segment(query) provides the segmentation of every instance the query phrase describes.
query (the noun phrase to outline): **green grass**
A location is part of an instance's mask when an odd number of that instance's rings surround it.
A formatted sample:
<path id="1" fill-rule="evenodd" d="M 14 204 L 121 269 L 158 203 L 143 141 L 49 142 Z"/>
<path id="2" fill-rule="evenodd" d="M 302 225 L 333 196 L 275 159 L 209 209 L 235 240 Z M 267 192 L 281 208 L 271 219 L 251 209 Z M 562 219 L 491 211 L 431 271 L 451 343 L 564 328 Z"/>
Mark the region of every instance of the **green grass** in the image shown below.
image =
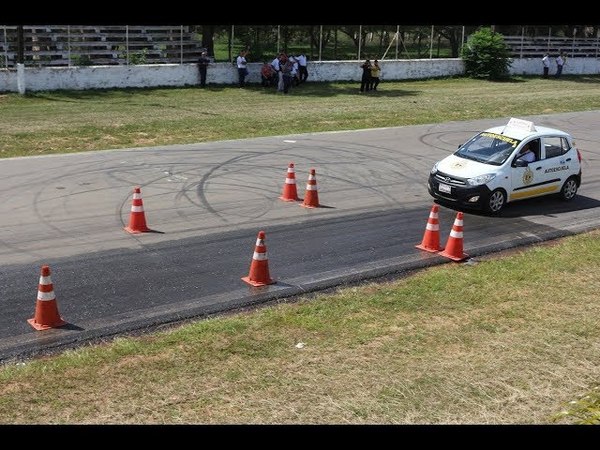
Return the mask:
<path id="1" fill-rule="evenodd" d="M 600 386 L 594 386 L 593 391 L 576 400 L 570 400 L 563 410 L 562 410 L 553 417 L 553 423 L 565 423 L 588 424 L 600 425 Z"/>
<path id="2" fill-rule="evenodd" d="M 544 80 L 537 78 L 516 78 L 511 82 L 498 83 L 462 78 L 409 81 L 382 81 L 379 92 L 359 95 L 357 83 L 309 83 L 296 88 L 287 96 L 256 86 L 241 90 L 231 86 L 214 86 L 204 90 L 194 87 L 184 88 L 66 91 L 0 95 L 0 157 L 8 157 L 132 147 L 191 143 L 262 136 L 407 125 L 452 121 L 596 109 L 600 104 L 600 76 Z"/>
<path id="3" fill-rule="evenodd" d="M 473 265 L 453 264 L 431 269 L 396 282 L 343 289 L 334 294 L 203 321 L 140 338 L 123 337 L 100 346 L 87 346 L 58 355 L 0 367 L 0 423 L 33 423 L 597 423 L 600 411 L 597 388 L 600 358 L 596 344 L 600 337 L 598 293 L 600 281 L 591 275 L 600 271 L 600 232 L 563 239 L 554 246 L 540 246 L 502 258 L 497 255 Z M 558 79 L 519 78 L 503 84 L 461 78 L 402 82 L 383 82 L 378 95 L 357 95 L 357 83 L 310 83 L 285 96 L 255 87 L 242 90 L 230 87 L 60 92 L 0 96 L 0 153 L 3 157 L 182 143 L 282 134 L 390 126 L 597 109 L 600 104 L 599 76 Z"/>

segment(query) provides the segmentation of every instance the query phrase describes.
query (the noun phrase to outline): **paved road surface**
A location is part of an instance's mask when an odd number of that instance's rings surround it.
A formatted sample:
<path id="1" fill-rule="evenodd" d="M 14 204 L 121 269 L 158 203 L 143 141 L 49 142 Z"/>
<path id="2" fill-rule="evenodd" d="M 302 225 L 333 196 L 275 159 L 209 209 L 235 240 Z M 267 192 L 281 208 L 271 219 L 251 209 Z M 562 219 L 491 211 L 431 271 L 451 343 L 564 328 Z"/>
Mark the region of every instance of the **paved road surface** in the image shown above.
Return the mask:
<path id="1" fill-rule="evenodd" d="M 487 120 L 345 132 L 322 133 L 177 146 L 0 160 L 0 187 L 3 199 L 0 209 L 0 360 L 128 331 L 313 291 L 343 283 L 450 262 L 438 255 L 419 251 L 414 247 L 422 238 L 432 202 L 425 185 L 430 167 L 479 130 L 503 123 L 509 119 Z M 464 250 L 472 256 L 592 229 L 600 226 L 600 170 L 596 167 L 600 148 L 600 111 L 530 117 L 534 122 L 571 131 L 583 156 L 583 184 L 575 201 L 568 203 L 546 197 L 509 205 L 501 218 L 474 213 L 465 213 Z M 50 264 L 59 309 L 69 326 L 36 333 L 25 320 L 33 316 L 40 265 Z M 315 167 L 321 208 L 309 209 L 279 200 L 289 162 L 295 162 L 299 196 L 303 196 L 309 169 Z M 258 230 L 265 230 L 270 272 L 279 283 L 263 288 L 251 288 L 239 279 L 247 276 Z M 122 231 L 129 218 L 132 188 L 141 185 L 147 223 L 156 232 L 134 235 Z M 442 207 L 440 213 L 442 243 L 446 241 L 457 211 Z"/>

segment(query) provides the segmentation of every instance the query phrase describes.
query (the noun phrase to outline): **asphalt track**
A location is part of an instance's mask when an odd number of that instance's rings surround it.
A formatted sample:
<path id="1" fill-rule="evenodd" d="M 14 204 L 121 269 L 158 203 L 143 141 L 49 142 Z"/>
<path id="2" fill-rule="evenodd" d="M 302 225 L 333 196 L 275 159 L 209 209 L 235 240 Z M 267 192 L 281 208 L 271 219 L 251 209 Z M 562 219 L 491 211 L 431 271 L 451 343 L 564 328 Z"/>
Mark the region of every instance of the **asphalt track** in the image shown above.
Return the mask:
<path id="1" fill-rule="evenodd" d="M 432 163 L 445 156 L 477 131 L 507 122 L 508 118 L 332 133 L 320 133 L 195 144 L 0 160 L 0 309 L 0 360 L 25 357 L 123 333 L 150 329 L 163 324 L 261 304 L 363 280 L 398 275 L 427 266 L 455 262 L 414 248 L 422 239 L 432 202 L 425 184 Z M 600 151 L 600 111 L 524 117 L 537 123 L 571 132 L 583 157 L 583 183 L 576 198 L 568 204 L 549 196 L 510 204 L 500 218 L 467 211 L 464 217 L 464 249 L 472 258 L 505 249 L 600 228 L 600 170 L 597 163 Z M 40 268 L 44 264 L 50 265 L 59 310 L 68 326 L 37 332 L 26 321 L 34 314 Z M 321 208 L 309 209 L 279 200 L 289 162 L 295 162 L 299 197 L 303 196 L 309 169 L 315 167 Z M 248 274 L 256 237 L 259 230 L 265 230 L 270 272 L 278 283 L 262 288 L 252 288 L 239 279 Z M 141 186 L 146 219 L 153 232 L 134 236 L 122 230 L 129 220 L 133 186 Z M 440 211 L 440 236 L 445 243 L 457 211 L 441 206 Z"/>

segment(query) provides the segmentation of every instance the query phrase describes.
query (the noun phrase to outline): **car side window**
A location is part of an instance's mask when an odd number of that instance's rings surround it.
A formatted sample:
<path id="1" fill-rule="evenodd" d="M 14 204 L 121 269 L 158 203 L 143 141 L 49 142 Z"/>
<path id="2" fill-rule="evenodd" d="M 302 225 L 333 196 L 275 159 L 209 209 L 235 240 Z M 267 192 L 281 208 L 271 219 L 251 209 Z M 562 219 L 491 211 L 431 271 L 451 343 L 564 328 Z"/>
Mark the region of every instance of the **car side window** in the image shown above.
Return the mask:
<path id="1" fill-rule="evenodd" d="M 539 161 L 540 159 L 540 141 L 539 139 L 535 139 L 531 141 L 530 142 L 530 148 L 533 153 L 534 153 L 535 157 L 535 161 Z"/>
<path id="2" fill-rule="evenodd" d="M 555 157 L 560 156 L 566 153 L 569 149 L 569 145 L 567 139 L 563 137 L 545 137 L 544 140 L 545 155 L 546 159 Z"/>
<path id="3" fill-rule="evenodd" d="M 535 139 L 526 143 L 524 147 L 528 147 L 531 152 L 533 152 L 534 156 L 533 162 L 534 161 L 539 161 L 540 159 L 540 139 Z M 515 159 L 520 159 L 522 155 L 518 153 Z"/>

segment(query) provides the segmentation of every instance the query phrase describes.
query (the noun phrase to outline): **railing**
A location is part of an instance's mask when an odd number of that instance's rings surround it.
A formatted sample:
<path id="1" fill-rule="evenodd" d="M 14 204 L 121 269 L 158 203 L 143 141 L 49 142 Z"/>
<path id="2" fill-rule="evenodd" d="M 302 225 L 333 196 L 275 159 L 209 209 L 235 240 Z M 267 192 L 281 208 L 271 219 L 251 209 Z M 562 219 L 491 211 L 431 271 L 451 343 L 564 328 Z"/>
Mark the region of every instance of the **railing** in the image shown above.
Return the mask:
<path id="1" fill-rule="evenodd" d="M 81 25 L 61 26 L 50 25 L 46 26 L 38 26 L 24 25 L 24 63 L 28 66 L 48 66 L 140 64 L 153 63 L 177 63 L 196 62 L 203 49 L 195 33 L 190 32 L 189 27 L 183 26 L 85 26 Z M 17 26 L 3 26 L 0 30 L 0 67 L 14 67 L 17 56 Z"/>
<path id="2" fill-rule="evenodd" d="M 504 36 L 504 40 L 510 49 L 514 58 L 533 58 L 537 57 L 541 58 L 546 53 L 556 56 L 560 53 L 564 53 L 568 57 L 592 57 L 597 58 L 600 53 L 600 38 L 583 38 L 551 37 Z"/>
<path id="3" fill-rule="evenodd" d="M 203 50 L 198 34 L 192 31 L 190 26 L 150 26 L 50 25 L 23 25 L 24 64 L 29 67 L 44 66 L 122 65 L 164 63 L 195 63 Z M 407 31 L 404 40 L 399 38 L 400 26 L 381 31 L 378 36 L 368 33 L 363 37 L 358 26 L 358 59 L 375 55 L 410 58 L 422 58 L 425 52 L 430 57 L 440 57 L 440 48 L 447 46 L 436 27 L 421 27 L 417 30 Z M 548 36 L 529 37 L 524 34 L 516 36 L 505 36 L 504 40 L 509 47 L 513 58 L 541 58 L 546 52 L 554 56 L 562 52 L 568 57 L 600 57 L 600 38 L 576 38 Z M 0 26 L 0 68 L 15 68 L 18 51 L 17 26 Z M 281 47 L 279 27 L 272 48 L 262 52 L 270 57 L 276 54 Z M 234 28 L 232 25 L 228 45 L 231 54 L 235 55 L 234 47 L 244 48 L 240 42 L 234 42 Z M 260 42 L 267 49 L 269 27 L 255 30 L 257 43 L 259 30 L 262 34 Z M 313 60 L 320 60 L 323 35 L 322 26 L 319 35 L 319 53 L 318 58 L 311 54 Z M 460 38 L 461 47 L 468 37 L 463 26 Z M 338 32 L 336 28 L 333 33 L 336 48 Z M 298 42 L 289 41 L 290 47 L 298 46 Z M 227 58 L 220 54 L 221 60 L 231 60 L 231 55 Z M 342 44 L 343 33 L 340 33 L 340 48 Z M 309 49 L 305 42 L 299 47 Z M 438 42 L 434 53 L 434 41 Z"/>

